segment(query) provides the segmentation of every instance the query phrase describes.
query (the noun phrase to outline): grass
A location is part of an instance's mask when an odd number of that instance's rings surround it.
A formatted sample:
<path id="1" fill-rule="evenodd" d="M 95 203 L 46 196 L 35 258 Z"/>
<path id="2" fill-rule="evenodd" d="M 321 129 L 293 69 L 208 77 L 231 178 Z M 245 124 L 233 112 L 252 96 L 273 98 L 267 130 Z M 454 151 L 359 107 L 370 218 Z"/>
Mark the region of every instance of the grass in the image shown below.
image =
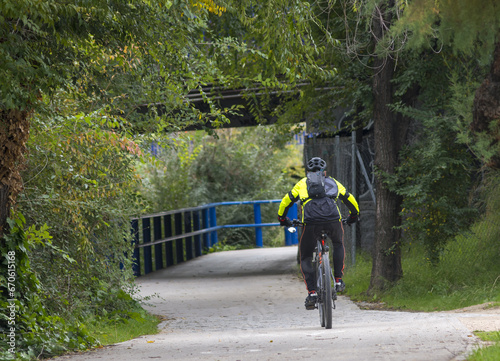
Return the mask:
<path id="1" fill-rule="evenodd" d="M 468 361 L 495 361 L 500 359 L 500 331 L 495 331 L 493 332 L 477 332 L 475 333 L 481 340 L 486 341 L 493 343 L 493 345 L 486 347 L 482 347 L 476 350 L 469 356 Z"/>
<path id="2" fill-rule="evenodd" d="M 124 318 L 125 317 L 106 317 L 97 319 L 95 318 L 86 323 L 86 327 L 90 335 L 99 340 L 100 344 L 104 346 L 121 342 L 136 338 L 143 335 L 149 335 L 158 333 L 158 329 L 157 327 L 160 321 L 158 317 L 150 314 L 148 312 L 141 308 L 128 313 L 128 317 Z"/>
<path id="3" fill-rule="evenodd" d="M 451 310 L 488 302 L 500 302 L 500 264 L 498 260 L 500 256 L 500 248 L 498 244 L 500 233 L 500 221 L 494 225 L 486 222 L 476 225 L 467 234 L 463 234 L 450 241 L 441 255 L 440 262 L 436 265 L 432 265 L 425 257 L 424 247 L 417 245 L 406 246 L 403 250 L 402 261 L 404 275 L 402 279 L 390 289 L 382 294 L 367 295 L 371 271 L 371 257 L 364 255 L 358 256 L 356 260 L 356 267 L 347 270 L 344 278 L 349 284 L 348 295 L 354 300 L 361 300 L 371 302 L 383 302 L 389 307 L 396 309 L 426 311 Z"/>
<path id="4" fill-rule="evenodd" d="M 355 267 L 347 270 L 343 280 L 350 286 L 346 290 L 348 296 L 354 301 L 362 301 L 376 303 L 384 303 L 386 307 L 392 309 L 422 311 L 426 312 L 450 310 L 489 302 L 496 303 L 500 302 L 500 283 L 494 275 L 498 275 L 498 266 L 490 266 L 490 271 L 472 279 L 461 276 L 462 271 L 458 272 L 452 269 L 448 262 L 444 262 L 440 265 L 434 266 L 426 263 L 420 252 L 415 249 L 406 252 L 403 261 L 404 278 L 391 288 L 383 293 L 367 295 L 369 285 L 372 265 L 370 258 L 366 255 L 357 258 Z M 477 269 L 471 268 L 471 274 L 478 274 Z M 464 266 L 458 269 L 463 270 Z M 460 262 L 457 258 L 456 262 Z"/>

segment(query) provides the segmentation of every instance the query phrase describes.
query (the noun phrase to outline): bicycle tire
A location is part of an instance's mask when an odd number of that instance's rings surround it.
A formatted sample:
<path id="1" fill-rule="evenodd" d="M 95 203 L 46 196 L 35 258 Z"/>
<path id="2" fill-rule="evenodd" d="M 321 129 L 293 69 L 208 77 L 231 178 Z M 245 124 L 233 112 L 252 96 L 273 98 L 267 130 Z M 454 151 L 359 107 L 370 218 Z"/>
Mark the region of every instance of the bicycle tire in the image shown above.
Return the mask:
<path id="1" fill-rule="evenodd" d="M 328 329 L 332 329 L 332 311 L 333 307 L 332 294 L 331 270 L 329 261 L 329 257 L 323 257 L 322 268 L 322 279 L 323 277 L 322 286 L 323 286 L 322 293 L 322 303 L 321 307 L 323 310 L 323 318 L 324 320 L 322 326 Z"/>
<path id="2" fill-rule="evenodd" d="M 322 272 L 322 262 L 319 261 L 319 256 L 316 257 L 318 257 L 317 261 L 316 274 L 317 286 L 318 300 L 318 304 L 317 304 L 319 312 L 319 315 L 321 327 L 325 327 L 325 320 L 323 307 L 323 303 L 322 301 L 324 288 L 323 286 L 323 282 L 324 278 Z"/>

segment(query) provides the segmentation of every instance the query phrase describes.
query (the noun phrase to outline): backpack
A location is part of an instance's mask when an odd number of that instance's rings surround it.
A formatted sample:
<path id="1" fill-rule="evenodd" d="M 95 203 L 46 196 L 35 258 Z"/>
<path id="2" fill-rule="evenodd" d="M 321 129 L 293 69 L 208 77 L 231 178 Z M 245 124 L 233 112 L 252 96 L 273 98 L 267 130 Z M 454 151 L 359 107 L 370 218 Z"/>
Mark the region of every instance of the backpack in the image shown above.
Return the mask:
<path id="1" fill-rule="evenodd" d="M 318 171 L 314 172 L 308 172 L 306 181 L 308 194 L 309 198 L 321 198 L 326 197 L 325 182 L 325 176 L 323 171 Z"/>

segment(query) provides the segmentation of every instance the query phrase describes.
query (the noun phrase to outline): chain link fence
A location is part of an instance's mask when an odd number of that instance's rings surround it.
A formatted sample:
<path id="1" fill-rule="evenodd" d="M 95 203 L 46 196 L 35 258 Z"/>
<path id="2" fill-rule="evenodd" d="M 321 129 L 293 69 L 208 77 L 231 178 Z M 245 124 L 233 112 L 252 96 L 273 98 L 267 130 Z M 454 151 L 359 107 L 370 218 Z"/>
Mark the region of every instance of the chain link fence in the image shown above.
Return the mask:
<path id="1" fill-rule="evenodd" d="M 375 227 L 375 196 L 373 166 L 374 155 L 373 146 L 373 132 L 367 132 L 357 139 L 354 131 L 353 133 L 345 136 L 325 137 L 310 135 L 305 139 L 304 148 L 304 161 L 316 156 L 320 157 L 327 162 L 327 174 L 333 177 L 346 187 L 347 191 L 355 196 L 360 206 L 360 214 L 362 221 L 350 226 L 346 226 L 344 230 L 344 243 L 346 252 L 345 265 L 355 264 L 355 253 L 360 250 L 370 252 L 373 246 Z M 339 200 L 339 207 L 344 217 L 348 215 L 348 209 Z"/>
<path id="2" fill-rule="evenodd" d="M 346 253 L 345 262 L 346 266 L 354 264 L 356 251 L 371 252 L 375 239 L 376 208 L 374 180 L 374 143 L 373 132 L 365 131 L 356 137 L 355 133 L 322 138 L 321 134 L 310 134 L 305 137 L 304 148 L 304 161 L 316 156 L 323 158 L 327 163 L 327 174 L 333 177 L 345 186 L 348 191 L 354 195 L 359 204 L 361 222 L 344 228 L 344 241 Z M 448 240 L 439 257 L 440 262 L 451 263 L 463 261 L 464 255 L 474 263 L 481 262 L 484 258 L 485 252 L 496 252 L 500 257 L 500 249 L 497 245 L 494 250 L 488 249 L 492 239 L 500 239 L 500 212 L 490 211 L 488 216 L 483 220 L 482 224 L 478 224 L 469 231 L 460 233 L 457 237 Z M 344 217 L 348 214 L 348 209 L 339 200 L 339 207 Z M 422 260 L 425 264 L 426 255 L 422 253 Z"/>

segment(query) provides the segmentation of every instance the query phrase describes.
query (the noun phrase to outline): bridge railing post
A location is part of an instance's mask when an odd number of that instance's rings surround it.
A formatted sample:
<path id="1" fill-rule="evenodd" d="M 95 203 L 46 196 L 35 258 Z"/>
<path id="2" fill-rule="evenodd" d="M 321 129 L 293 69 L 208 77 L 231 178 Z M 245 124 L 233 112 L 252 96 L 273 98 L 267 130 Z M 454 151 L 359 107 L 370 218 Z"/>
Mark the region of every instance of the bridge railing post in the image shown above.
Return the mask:
<path id="1" fill-rule="evenodd" d="M 193 236 L 189 236 L 185 238 L 186 258 L 186 260 L 191 260 L 193 257 Z M 184 213 L 184 233 L 190 233 L 192 230 L 192 213 L 193 212 L 189 211 Z"/>
<path id="2" fill-rule="evenodd" d="M 203 229 L 206 229 L 210 227 L 209 216 L 209 210 L 205 207 L 202 211 L 202 219 L 203 223 L 202 225 Z M 210 237 L 209 233 L 203 233 L 203 242 L 204 248 L 207 252 L 210 247 L 211 247 L 210 242 Z"/>
<path id="3" fill-rule="evenodd" d="M 253 204 L 254 212 L 254 223 L 257 224 L 261 224 L 262 222 L 261 208 L 259 203 L 255 203 Z M 256 242 L 256 247 L 262 248 L 263 246 L 262 227 L 255 226 L 255 230 Z"/>
<path id="4" fill-rule="evenodd" d="M 155 270 L 158 270 L 163 268 L 163 245 L 164 244 L 160 243 L 159 244 L 155 244 L 154 248 L 155 252 Z M 162 236 L 161 227 L 161 218 L 162 217 L 158 216 L 153 218 L 153 236 L 154 234 L 153 240 L 155 241 L 160 240 Z"/>
<path id="5" fill-rule="evenodd" d="M 171 241 L 169 242 L 165 242 L 166 260 L 166 266 L 168 267 L 174 265 L 174 261 L 173 242 Z M 173 235 L 172 228 L 172 218 L 170 214 L 166 215 L 165 215 L 163 220 L 164 222 L 164 226 L 165 238 L 169 238 Z"/>
<path id="6" fill-rule="evenodd" d="M 146 274 L 151 273 L 153 268 L 152 265 L 152 247 L 150 246 L 146 246 L 143 253 L 144 259 L 144 274 Z M 143 244 L 151 243 L 151 225 L 150 218 L 143 218 L 142 221 Z"/>
<path id="7" fill-rule="evenodd" d="M 195 257 L 198 257 L 202 255 L 202 251 L 203 249 L 202 244 L 202 240 L 200 235 L 195 235 L 194 237 L 195 251 Z M 194 231 L 198 231 L 201 229 L 200 226 L 200 211 L 198 210 L 193 212 L 193 227 Z"/>
<path id="8" fill-rule="evenodd" d="M 132 269 L 135 276 L 139 276 L 140 274 L 141 265 L 140 258 L 140 248 L 136 247 L 139 243 L 139 220 L 134 218 L 131 222 L 132 244 L 134 247 L 132 265 Z"/>
<path id="9" fill-rule="evenodd" d="M 297 232 L 291 234 L 285 226 L 284 233 L 285 231 L 285 245 L 289 246 L 290 245 L 298 244 L 298 236 Z M 298 219 L 297 204 L 293 204 L 293 206 L 289 209 L 288 213 L 288 217 L 291 219 Z"/>
<path id="10" fill-rule="evenodd" d="M 178 264 L 184 262 L 184 255 L 183 238 L 180 238 L 175 241 L 176 251 L 175 250 L 176 256 L 176 263 Z M 182 235 L 183 233 L 183 221 L 182 223 L 183 214 L 181 213 L 177 213 L 174 215 L 175 231 L 175 235 Z"/>
<path id="11" fill-rule="evenodd" d="M 209 208 L 209 214 L 210 212 L 209 218 L 209 222 L 210 228 L 217 227 L 216 208 L 215 206 Z M 210 234 L 210 248 L 218 242 L 218 235 L 217 230 L 213 230 Z"/>

